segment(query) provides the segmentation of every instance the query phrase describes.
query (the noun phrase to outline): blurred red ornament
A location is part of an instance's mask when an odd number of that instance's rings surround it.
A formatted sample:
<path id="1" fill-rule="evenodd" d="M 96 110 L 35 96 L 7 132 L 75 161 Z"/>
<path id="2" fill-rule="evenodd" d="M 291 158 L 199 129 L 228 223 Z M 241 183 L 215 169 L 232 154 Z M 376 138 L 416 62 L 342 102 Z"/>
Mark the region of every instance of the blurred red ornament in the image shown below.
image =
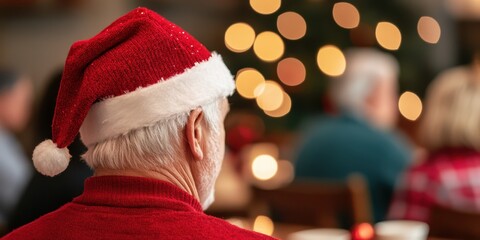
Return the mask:
<path id="1" fill-rule="evenodd" d="M 230 149 L 233 153 L 237 153 L 246 145 L 252 143 L 257 140 L 259 136 L 252 128 L 245 126 L 237 126 L 232 128 L 227 132 L 226 136 L 226 143 Z"/>
<path id="2" fill-rule="evenodd" d="M 375 235 L 373 226 L 371 224 L 367 223 L 362 223 L 355 225 L 352 229 L 352 240 L 373 240 Z"/>

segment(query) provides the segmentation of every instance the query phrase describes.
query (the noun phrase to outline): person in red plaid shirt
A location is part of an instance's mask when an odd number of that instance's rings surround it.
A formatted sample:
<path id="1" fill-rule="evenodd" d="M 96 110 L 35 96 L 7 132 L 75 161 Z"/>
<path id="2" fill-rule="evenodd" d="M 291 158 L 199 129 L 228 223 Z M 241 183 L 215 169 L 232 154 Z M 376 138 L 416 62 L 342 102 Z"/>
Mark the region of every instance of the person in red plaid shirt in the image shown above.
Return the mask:
<path id="1" fill-rule="evenodd" d="M 420 137 L 429 153 L 426 161 L 407 170 L 397 188 L 389 214 L 390 219 L 407 219 L 424 221 L 428 222 L 431 206 L 440 205 L 457 209 L 466 209 L 470 211 L 480 211 L 480 97 L 480 67 L 478 63 L 470 66 L 459 67 L 448 70 L 440 75 L 429 88 L 427 93 L 426 110 L 420 129 Z"/>

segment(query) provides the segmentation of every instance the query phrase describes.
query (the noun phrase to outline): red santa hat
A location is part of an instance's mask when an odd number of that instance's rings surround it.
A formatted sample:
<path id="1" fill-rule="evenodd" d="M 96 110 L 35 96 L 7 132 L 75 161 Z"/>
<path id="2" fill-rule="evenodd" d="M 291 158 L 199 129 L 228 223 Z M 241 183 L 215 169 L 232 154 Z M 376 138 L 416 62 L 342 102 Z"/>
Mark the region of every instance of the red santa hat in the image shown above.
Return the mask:
<path id="1" fill-rule="evenodd" d="M 234 90 L 233 77 L 218 54 L 212 53 L 184 30 L 147 8 L 137 8 L 117 20 L 91 39 L 80 41 L 73 44 L 67 57 L 58 96 L 52 127 L 52 140 L 46 140 L 38 145 L 33 152 L 33 162 L 36 169 L 44 175 L 53 176 L 65 170 L 68 165 L 70 156 L 67 148 L 80 131 L 82 141 L 88 146 L 127 133 L 132 130 L 152 125 L 161 120 L 212 102 L 221 97 L 231 95 Z"/>

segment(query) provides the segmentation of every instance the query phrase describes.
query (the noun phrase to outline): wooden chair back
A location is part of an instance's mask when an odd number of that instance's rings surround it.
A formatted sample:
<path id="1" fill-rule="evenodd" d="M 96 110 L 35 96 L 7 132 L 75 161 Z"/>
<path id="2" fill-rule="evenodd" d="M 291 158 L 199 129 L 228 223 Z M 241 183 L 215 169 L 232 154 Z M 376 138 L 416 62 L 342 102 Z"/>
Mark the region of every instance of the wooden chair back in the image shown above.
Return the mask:
<path id="1" fill-rule="evenodd" d="M 436 206 L 431 209 L 429 224 L 430 228 L 429 235 L 433 237 L 466 240 L 476 239 L 480 239 L 480 213 L 469 212 L 462 210 L 451 209 L 451 208 L 440 206 Z"/>
<path id="2" fill-rule="evenodd" d="M 341 223 L 340 216 L 345 216 L 353 221 L 353 223 L 372 222 L 372 217 L 367 185 L 363 177 L 358 175 L 354 175 L 345 182 L 304 181 L 298 181 L 281 188 L 272 190 L 256 189 L 254 191 L 255 198 L 266 206 L 270 215 L 278 221 L 296 224 L 309 225 L 319 227 L 340 227 Z"/>

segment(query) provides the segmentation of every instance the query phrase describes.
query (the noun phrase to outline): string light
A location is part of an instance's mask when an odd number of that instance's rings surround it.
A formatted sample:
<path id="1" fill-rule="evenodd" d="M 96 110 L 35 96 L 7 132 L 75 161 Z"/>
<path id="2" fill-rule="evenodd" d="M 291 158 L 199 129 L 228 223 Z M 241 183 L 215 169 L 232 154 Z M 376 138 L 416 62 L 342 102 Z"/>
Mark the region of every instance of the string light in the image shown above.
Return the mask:
<path id="1" fill-rule="evenodd" d="M 417 31 L 422 40 L 423 40 L 428 43 L 435 44 L 439 41 L 441 34 L 441 29 L 439 24 L 434 18 L 426 16 L 424 16 L 419 19 L 417 26 Z"/>
<path id="2" fill-rule="evenodd" d="M 282 117 L 286 115 L 290 112 L 292 103 L 291 100 L 290 96 L 285 92 L 283 92 L 283 100 L 281 105 L 278 109 L 271 111 L 264 111 L 266 115 L 277 118 Z"/>
<path id="3" fill-rule="evenodd" d="M 273 13 L 275 12 L 280 8 L 281 4 L 281 0 L 250 0 L 250 5 L 255 12 L 265 15 L 268 15 Z"/>
<path id="4" fill-rule="evenodd" d="M 300 14 L 293 12 L 285 12 L 278 16 L 277 21 L 277 28 L 280 34 L 287 39 L 292 40 L 297 40 L 305 36 L 307 29 L 306 21 L 304 19 Z"/>
<path id="5" fill-rule="evenodd" d="M 331 45 L 326 45 L 319 49 L 317 56 L 317 64 L 321 71 L 327 75 L 332 76 L 340 76 L 345 71 L 346 65 L 346 60 L 344 55 L 340 49 L 335 46 Z"/>
<path id="6" fill-rule="evenodd" d="M 282 60 L 277 64 L 277 75 L 281 82 L 282 82 L 286 85 L 291 86 L 296 86 L 304 82 L 306 75 L 306 70 L 304 64 L 299 60 L 295 58 L 286 58 Z"/>
<path id="7" fill-rule="evenodd" d="M 251 68 L 244 68 L 239 70 L 237 74 L 235 84 L 236 82 L 236 88 L 238 93 L 243 97 L 248 99 L 252 99 L 256 97 L 263 92 L 263 89 L 258 87 L 264 85 L 265 80 L 262 74 L 255 69 Z"/>
<path id="8" fill-rule="evenodd" d="M 388 22 L 379 22 L 376 27 L 375 33 L 377 41 L 379 45 L 388 50 L 398 50 L 401 44 L 402 38 L 401 33 L 397 26 L 392 23 Z"/>
<path id="9" fill-rule="evenodd" d="M 224 39 L 226 47 L 231 51 L 237 53 L 244 52 L 251 48 L 254 42 L 255 38 L 255 32 L 253 28 L 249 25 L 245 23 L 234 23 L 226 30 Z"/>
<path id="10" fill-rule="evenodd" d="M 273 234 L 274 230 L 274 224 L 272 220 L 268 217 L 266 216 L 260 215 L 255 218 L 253 226 L 253 231 L 261 233 L 269 236 Z"/>
<path id="11" fill-rule="evenodd" d="M 422 103 L 420 99 L 416 94 L 412 92 L 406 91 L 400 96 L 398 104 L 399 110 L 402 115 L 403 116 L 407 119 L 413 121 L 417 120 L 417 118 L 421 115 L 422 109 Z"/>
<path id="12" fill-rule="evenodd" d="M 360 20 L 360 16 L 359 12 L 355 6 L 349 3 L 345 2 L 339 2 L 335 4 L 334 5 L 332 12 L 333 17 L 335 22 L 341 27 L 346 29 L 350 29 L 355 28 L 359 25 Z"/>
<path id="13" fill-rule="evenodd" d="M 263 154 L 258 156 L 253 160 L 251 168 L 252 168 L 252 172 L 254 177 L 260 180 L 266 180 L 270 179 L 275 176 L 278 170 L 278 164 L 276 160 L 276 159 L 271 156 L 266 154 Z"/>
<path id="14" fill-rule="evenodd" d="M 283 55 L 284 51 L 284 45 L 283 41 L 278 34 L 270 31 L 260 33 L 256 38 L 253 47 L 255 54 L 262 60 L 268 62 L 272 62 L 278 60 Z"/>
<path id="15" fill-rule="evenodd" d="M 268 80 L 263 84 L 256 88 L 263 88 L 263 90 L 261 94 L 257 96 L 256 100 L 257 104 L 262 110 L 267 111 L 273 111 L 278 109 L 282 105 L 284 96 L 283 93 L 284 92 L 280 85 L 277 82 Z"/>

